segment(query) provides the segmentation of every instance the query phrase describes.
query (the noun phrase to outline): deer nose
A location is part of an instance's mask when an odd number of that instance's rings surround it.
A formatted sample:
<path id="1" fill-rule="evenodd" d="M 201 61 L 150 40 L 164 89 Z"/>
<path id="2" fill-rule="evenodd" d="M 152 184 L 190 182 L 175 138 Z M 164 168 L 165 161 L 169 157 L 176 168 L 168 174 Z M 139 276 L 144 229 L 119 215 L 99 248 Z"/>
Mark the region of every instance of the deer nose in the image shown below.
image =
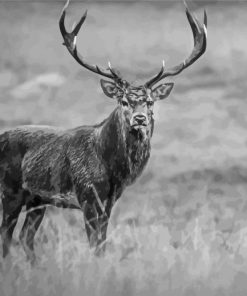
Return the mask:
<path id="1" fill-rule="evenodd" d="M 135 121 L 138 125 L 144 125 L 144 122 L 146 125 L 146 116 L 142 115 L 143 114 L 139 114 L 134 117 Z"/>

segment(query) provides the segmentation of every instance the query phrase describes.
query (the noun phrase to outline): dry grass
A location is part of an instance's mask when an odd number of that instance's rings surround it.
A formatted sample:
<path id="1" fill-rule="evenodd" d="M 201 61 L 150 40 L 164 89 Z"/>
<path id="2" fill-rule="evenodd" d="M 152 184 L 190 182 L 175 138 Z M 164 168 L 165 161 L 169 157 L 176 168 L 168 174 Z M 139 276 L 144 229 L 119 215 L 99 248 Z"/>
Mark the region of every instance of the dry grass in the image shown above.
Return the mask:
<path id="1" fill-rule="evenodd" d="M 179 201 L 170 205 L 163 199 L 164 205 L 159 208 L 150 207 L 153 203 L 152 198 L 142 209 L 142 215 L 131 216 L 129 210 L 119 215 L 117 206 L 111 222 L 109 233 L 107 253 L 101 258 L 94 257 L 87 244 L 82 224 L 82 213 L 63 210 L 50 210 L 43 223 L 36 237 L 36 249 L 38 257 L 38 265 L 32 268 L 25 259 L 24 253 L 17 243 L 12 249 L 12 256 L 5 261 L 0 260 L 0 295 L 7 295 L 136 295 L 244 295 L 247 288 L 246 280 L 247 256 L 247 236 L 246 203 L 244 193 L 247 189 L 242 185 L 236 185 L 235 189 L 230 196 L 217 194 L 216 190 L 198 186 L 195 190 L 190 190 L 190 196 L 184 195 L 185 201 Z M 226 184 L 217 184 L 218 191 L 223 190 L 229 191 Z"/>

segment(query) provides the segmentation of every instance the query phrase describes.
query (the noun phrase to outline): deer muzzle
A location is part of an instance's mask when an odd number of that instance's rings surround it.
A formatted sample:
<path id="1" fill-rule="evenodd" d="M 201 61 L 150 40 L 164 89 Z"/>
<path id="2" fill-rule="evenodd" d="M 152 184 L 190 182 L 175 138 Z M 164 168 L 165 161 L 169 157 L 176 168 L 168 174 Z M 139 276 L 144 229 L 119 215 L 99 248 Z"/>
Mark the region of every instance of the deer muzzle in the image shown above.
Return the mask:
<path id="1" fill-rule="evenodd" d="M 137 112 L 135 113 L 134 113 L 131 119 L 131 127 L 137 128 L 142 127 L 144 127 L 148 125 L 148 119 L 146 114 L 142 112 Z"/>

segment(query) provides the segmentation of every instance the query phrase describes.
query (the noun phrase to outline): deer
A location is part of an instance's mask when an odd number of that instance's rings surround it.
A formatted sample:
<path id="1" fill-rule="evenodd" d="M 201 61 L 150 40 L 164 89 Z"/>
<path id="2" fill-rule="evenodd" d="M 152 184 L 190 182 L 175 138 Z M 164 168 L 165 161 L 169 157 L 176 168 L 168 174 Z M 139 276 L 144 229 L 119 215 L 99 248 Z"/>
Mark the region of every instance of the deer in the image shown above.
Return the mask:
<path id="1" fill-rule="evenodd" d="M 142 85 L 136 85 L 123 79 L 119 72 L 113 68 L 109 61 L 107 69 L 89 63 L 78 51 L 76 42 L 79 31 L 87 16 L 87 10 L 70 33 L 66 31 L 65 24 L 66 11 L 69 4 L 68 0 L 63 8 L 59 23 L 64 45 L 75 60 L 84 68 L 108 80 L 100 79 L 101 88 L 106 96 L 116 101 L 117 106 L 107 118 L 101 122 L 94 125 L 84 125 L 67 130 L 56 127 L 34 125 L 20 126 L 3 132 L 0 136 L 0 182 L 2 194 L 2 203 L 3 213 L 1 231 L 3 258 L 9 254 L 12 237 L 19 215 L 23 207 L 27 208 L 25 220 L 19 235 L 20 240 L 28 260 L 35 261 L 34 238 L 44 216 L 47 206 L 51 205 L 64 208 L 79 209 L 83 214 L 86 232 L 90 247 L 96 255 L 104 254 L 107 236 L 107 228 L 112 208 L 123 192 L 126 187 L 134 183 L 144 170 L 150 156 L 152 138 L 154 127 L 153 107 L 155 102 L 167 98 L 173 88 L 174 83 L 170 82 L 158 84 L 165 78 L 177 75 L 190 66 L 205 53 L 207 42 L 207 16 L 205 11 L 202 25 L 185 4 L 185 12 L 193 34 L 194 45 L 191 53 L 184 61 L 170 68 L 166 69 L 164 61 L 159 72 Z"/>

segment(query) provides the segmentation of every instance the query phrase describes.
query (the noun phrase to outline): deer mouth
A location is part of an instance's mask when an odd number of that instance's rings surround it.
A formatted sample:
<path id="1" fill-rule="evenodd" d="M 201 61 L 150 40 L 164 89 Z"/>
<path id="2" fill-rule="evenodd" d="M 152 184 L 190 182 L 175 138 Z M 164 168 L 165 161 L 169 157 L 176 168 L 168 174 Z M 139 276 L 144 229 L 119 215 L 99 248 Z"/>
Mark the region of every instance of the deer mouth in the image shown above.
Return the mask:
<path id="1" fill-rule="evenodd" d="M 137 139 L 141 141 L 145 140 L 146 139 L 147 139 L 148 132 L 147 130 L 147 126 L 146 124 L 140 125 L 136 124 L 132 126 L 131 127 L 130 133 Z"/>
<path id="2" fill-rule="evenodd" d="M 148 127 L 147 126 L 147 124 L 146 123 L 138 124 L 136 123 L 132 125 L 131 128 L 136 130 L 140 129 Z"/>

